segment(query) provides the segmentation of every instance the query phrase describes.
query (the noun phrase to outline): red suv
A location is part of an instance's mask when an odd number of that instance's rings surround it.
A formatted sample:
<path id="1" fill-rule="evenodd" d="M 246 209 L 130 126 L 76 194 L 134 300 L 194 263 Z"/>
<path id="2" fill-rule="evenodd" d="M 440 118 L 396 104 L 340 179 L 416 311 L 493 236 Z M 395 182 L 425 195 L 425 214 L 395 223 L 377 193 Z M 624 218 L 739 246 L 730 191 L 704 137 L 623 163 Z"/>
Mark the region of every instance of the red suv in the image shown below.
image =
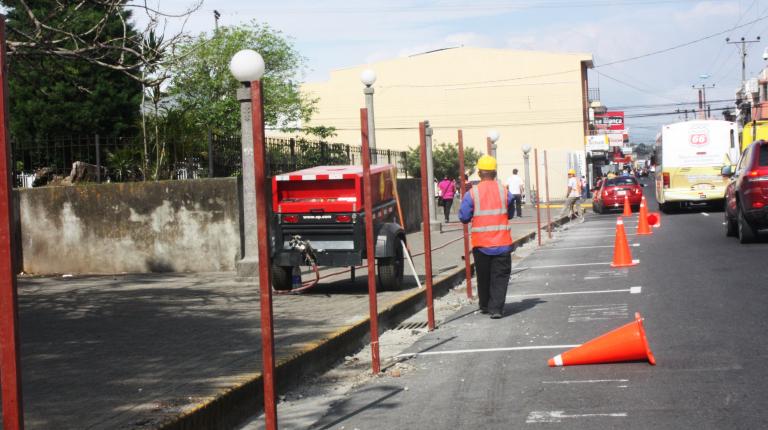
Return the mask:
<path id="1" fill-rule="evenodd" d="M 617 176 L 619 177 L 610 178 L 603 180 L 601 186 L 595 190 L 592 203 L 593 209 L 596 213 L 602 213 L 612 208 L 623 209 L 625 196 L 628 197 L 630 204 L 635 212 L 638 210 L 643 196 L 642 189 L 642 185 L 638 182 L 636 178 L 629 176 Z"/>
<path id="2" fill-rule="evenodd" d="M 744 150 L 734 171 L 731 166 L 722 167 L 722 175 L 730 177 L 730 181 L 726 188 L 725 195 L 725 217 L 726 235 L 731 236 L 738 236 L 741 243 L 747 243 L 756 240 L 758 236 L 758 230 L 768 228 L 768 141 L 760 140 L 751 144 Z"/>

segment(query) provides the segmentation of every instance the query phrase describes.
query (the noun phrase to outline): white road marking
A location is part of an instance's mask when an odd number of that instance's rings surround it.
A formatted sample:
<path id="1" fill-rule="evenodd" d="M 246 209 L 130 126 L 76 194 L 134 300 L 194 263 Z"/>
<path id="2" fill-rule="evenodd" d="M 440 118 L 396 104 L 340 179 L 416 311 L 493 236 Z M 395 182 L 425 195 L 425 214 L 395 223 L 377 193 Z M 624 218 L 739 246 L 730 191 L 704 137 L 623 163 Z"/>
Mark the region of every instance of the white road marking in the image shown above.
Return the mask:
<path id="1" fill-rule="evenodd" d="M 703 213 L 702 211 L 701 215 L 705 216 L 709 216 L 709 214 L 707 213 Z"/>
<path id="2" fill-rule="evenodd" d="M 535 251 L 543 251 L 567 250 L 593 249 L 600 248 L 613 248 L 615 245 L 599 245 L 597 246 L 586 246 L 576 247 L 554 248 L 541 248 Z M 640 243 L 635 243 L 628 245 L 631 247 L 640 247 Z"/>
<path id="3" fill-rule="evenodd" d="M 591 383 L 598 383 L 627 382 L 630 380 L 626 379 L 596 379 L 594 380 L 576 380 L 554 381 L 542 381 L 542 384 L 570 384 Z"/>
<path id="4" fill-rule="evenodd" d="M 560 349 L 568 349 L 580 346 L 580 344 L 576 344 L 572 345 L 556 345 L 534 346 L 510 347 L 491 348 L 471 349 L 440 351 L 432 351 L 417 353 L 405 353 L 395 356 L 395 358 L 403 358 L 420 356 L 439 355 L 465 354 L 470 353 L 495 352 L 520 351 L 533 350 Z"/>
<path id="5" fill-rule="evenodd" d="M 610 262 L 600 262 L 598 263 L 581 263 L 567 264 L 559 265 L 537 266 L 531 266 L 525 269 L 542 269 L 561 268 L 574 267 L 585 266 L 606 265 L 610 265 Z"/>
<path id="6" fill-rule="evenodd" d="M 628 277 L 628 269 L 619 269 L 621 270 L 612 269 L 607 271 L 593 270 L 588 271 L 587 276 L 584 277 L 584 280 L 593 280 L 611 278 L 623 278 Z"/>
<path id="7" fill-rule="evenodd" d="M 568 295 L 590 294 L 613 293 L 624 293 L 628 292 L 631 294 L 639 294 L 641 291 L 641 286 L 631 287 L 627 289 L 604 290 L 582 291 L 561 292 L 549 293 L 542 293 L 538 294 L 534 293 L 519 294 L 513 295 L 507 295 L 506 298 L 511 299 L 515 298 L 528 297 L 538 297 L 547 296 Z"/>
<path id="8" fill-rule="evenodd" d="M 568 323 L 581 322 L 615 319 L 626 319 L 629 315 L 628 304 L 607 304 L 605 305 L 589 305 L 569 306 L 570 312 L 568 319 Z"/>
<path id="9" fill-rule="evenodd" d="M 627 417 L 627 412 L 603 413 L 573 414 L 566 414 L 565 411 L 533 411 L 528 414 L 528 416 L 525 423 L 559 423 L 568 418 L 580 418 L 603 417 L 622 418 Z"/>
<path id="10" fill-rule="evenodd" d="M 582 236 L 580 235 L 571 235 L 569 236 L 565 236 L 564 239 L 590 239 L 607 238 L 611 238 L 616 236 L 614 235 L 595 235 L 591 236 L 587 235 Z M 626 236 L 635 236 L 638 234 L 634 233 L 625 233 Z"/>
<path id="11" fill-rule="evenodd" d="M 615 230 L 615 228 L 609 227 L 596 227 L 592 228 L 586 227 L 588 228 L 577 228 L 565 230 L 564 232 L 580 232 L 584 231 L 611 230 Z"/>

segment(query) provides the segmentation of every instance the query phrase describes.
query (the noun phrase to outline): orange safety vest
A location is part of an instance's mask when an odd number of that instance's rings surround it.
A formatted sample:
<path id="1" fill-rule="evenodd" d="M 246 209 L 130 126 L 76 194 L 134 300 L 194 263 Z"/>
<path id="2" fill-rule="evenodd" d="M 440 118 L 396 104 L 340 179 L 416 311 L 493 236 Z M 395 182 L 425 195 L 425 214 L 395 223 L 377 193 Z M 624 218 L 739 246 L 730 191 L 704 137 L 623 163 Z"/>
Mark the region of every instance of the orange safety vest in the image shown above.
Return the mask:
<path id="1" fill-rule="evenodd" d="M 508 221 L 507 202 L 507 190 L 496 181 L 483 180 L 479 182 L 477 186 L 471 188 L 471 194 L 474 207 L 470 230 L 473 248 L 498 247 L 512 245 L 511 227 Z"/>

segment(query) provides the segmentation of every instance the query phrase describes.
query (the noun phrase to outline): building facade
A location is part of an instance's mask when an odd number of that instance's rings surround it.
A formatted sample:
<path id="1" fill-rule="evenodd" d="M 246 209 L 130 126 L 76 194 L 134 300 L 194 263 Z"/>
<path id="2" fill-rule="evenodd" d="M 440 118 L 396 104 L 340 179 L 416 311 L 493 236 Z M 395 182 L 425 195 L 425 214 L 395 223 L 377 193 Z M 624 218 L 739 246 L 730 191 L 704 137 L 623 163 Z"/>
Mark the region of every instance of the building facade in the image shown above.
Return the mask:
<path id="1" fill-rule="evenodd" d="M 365 69 L 373 69 L 377 76 L 374 88 L 376 146 L 381 149 L 406 150 L 419 144 L 418 122 L 428 119 L 434 131 L 433 143 L 457 143 L 457 129 L 463 129 L 464 145 L 485 152 L 487 131 L 494 129 L 500 133 L 496 151 L 501 179 L 507 178 L 515 167 L 523 173 L 522 146 L 527 144 L 539 150 L 539 164 L 543 166 L 543 150 L 548 152 L 550 198 L 564 198 L 567 169 L 573 167 L 583 173 L 585 137 L 588 133 L 587 69 L 592 67 L 592 55 L 583 53 L 562 53 L 462 47 L 435 51 L 333 71 L 328 81 L 304 84 L 303 90 L 308 96 L 318 98 L 318 109 L 310 125 L 334 126 L 339 134 L 334 140 L 352 144 L 360 143 L 360 108 L 366 106 L 360 76 Z M 531 151 L 531 182 L 535 182 L 533 156 Z M 540 179 L 543 197 L 544 178 L 542 169 Z"/>

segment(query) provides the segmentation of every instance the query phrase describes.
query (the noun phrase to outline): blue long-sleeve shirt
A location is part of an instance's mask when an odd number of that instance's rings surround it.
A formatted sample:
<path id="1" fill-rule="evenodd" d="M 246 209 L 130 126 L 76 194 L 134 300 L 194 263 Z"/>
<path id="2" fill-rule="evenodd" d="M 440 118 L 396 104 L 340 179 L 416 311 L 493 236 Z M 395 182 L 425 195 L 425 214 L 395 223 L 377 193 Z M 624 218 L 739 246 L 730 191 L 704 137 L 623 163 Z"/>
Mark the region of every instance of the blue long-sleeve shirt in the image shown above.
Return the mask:
<path id="1" fill-rule="evenodd" d="M 465 224 L 470 223 L 474 214 L 474 202 L 471 195 L 471 192 L 466 192 L 461 202 L 459 210 L 459 220 Z M 489 255 L 501 255 L 510 252 L 514 250 L 514 245 L 506 245 L 508 246 L 492 247 L 478 247 L 477 249 L 484 254 Z M 508 219 L 511 219 L 511 213 L 513 197 L 508 191 L 507 194 L 507 203 Z"/>

